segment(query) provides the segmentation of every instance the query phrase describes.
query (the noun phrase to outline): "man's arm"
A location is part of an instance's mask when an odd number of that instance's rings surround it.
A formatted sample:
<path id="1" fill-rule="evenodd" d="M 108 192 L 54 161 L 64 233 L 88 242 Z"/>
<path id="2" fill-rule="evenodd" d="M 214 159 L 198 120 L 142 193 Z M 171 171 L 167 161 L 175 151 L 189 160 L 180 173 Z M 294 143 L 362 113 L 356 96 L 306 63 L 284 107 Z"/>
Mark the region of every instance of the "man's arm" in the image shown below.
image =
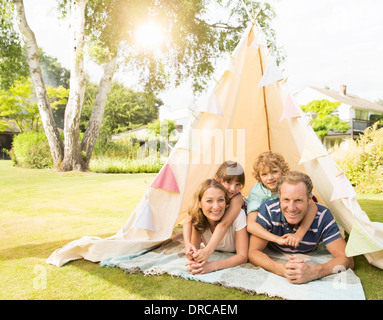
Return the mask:
<path id="1" fill-rule="evenodd" d="M 329 275 L 333 273 L 337 273 L 339 271 L 339 267 L 343 267 L 346 269 L 351 268 L 351 270 L 354 266 L 353 258 L 347 257 L 345 253 L 346 243 L 343 238 L 339 238 L 327 244 L 326 247 L 330 253 L 335 257 L 326 263 L 313 267 L 317 274 L 316 279 Z M 317 271 L 316 268 L 314 268 L 317 267 Z"/>
<path id="2" fill-rule="evenodd" d="M 268 243 L 268 241 L 258 237 L 254 235 L 250 235 L 249 252 L 249 261 L 256 266 L 262 267 L 263 269 L 281 276 L 284 276 L 284 265 L 273 260 L 268 255 L 263 252 L 264 249 Z"/>

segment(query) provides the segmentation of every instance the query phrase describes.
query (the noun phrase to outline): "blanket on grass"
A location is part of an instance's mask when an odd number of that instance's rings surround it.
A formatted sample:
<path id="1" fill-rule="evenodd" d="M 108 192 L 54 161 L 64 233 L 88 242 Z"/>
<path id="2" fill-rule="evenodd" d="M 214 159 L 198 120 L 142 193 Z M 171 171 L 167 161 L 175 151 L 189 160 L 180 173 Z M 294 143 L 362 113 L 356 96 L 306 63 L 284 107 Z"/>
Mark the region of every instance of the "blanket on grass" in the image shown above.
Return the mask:
<path id="1" fill-rule="evenodd" d="M 159 275 L 165 273 L 186 279 L 210 283 L 238 289 L 253 294 L 263 294 L 273 297 L 277 296 L 285 299 L 298 300 L 365 300 L 364 292 L 360 280 L 352 270 L 343 271 L 306 284 L 291 284 L 284 278 L 248 263 L 235 267 L 200 275 L 193 275 L 188 272 L 185 266 L 187 260 L 185 256 L 182 235 L 178 235 L 156 249 L 142 251 L 135 254 L 113 258 L 108 258 L 101 261 L 100 265 L 104 267 L 117 267 L 128 273 L 142 273 L 146 275 Z M 311 265 L 320 264 L 333 258 L 323 245 L 313 253 L 297 255 Z M 269 250 L 267 253 L 275 259 L 282 262 L 289 260 L 289 255 Z M 215 251 L 209 260 L 220 260 L 230 257 L 231 253 Z"/>

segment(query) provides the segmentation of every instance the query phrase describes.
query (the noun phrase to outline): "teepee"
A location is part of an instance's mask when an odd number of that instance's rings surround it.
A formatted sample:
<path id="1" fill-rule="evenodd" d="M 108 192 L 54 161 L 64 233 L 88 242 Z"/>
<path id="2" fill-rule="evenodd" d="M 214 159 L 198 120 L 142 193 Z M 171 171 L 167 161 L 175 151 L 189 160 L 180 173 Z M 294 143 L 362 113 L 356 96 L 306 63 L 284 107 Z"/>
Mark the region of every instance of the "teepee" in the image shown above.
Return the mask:
<path id="1" fill-rule="evenodd" d="M 283 76 L 266 46 L 263 32 L 252 22 L 234 52 L 230 55 L 220 78 L 215 81 L 204 102 L 199 105 L 198 111 L 184 131 L 182 136 L 172 151 L 167 162 L 150 185 L 126 223 L 114 236 L 105 239 L 86 236 L 72 242 L 57 250 L 47 259 L 47 263 L 60 266 L 69 261 L 82 258 L 95 262 L 108 258 L 137 253 L 155 246 L 170 238 L 175 225 L 183 221 L 195 190 L 202 181 L 213 176 L 219 165 L 226 160 L 238 161 L 245 168 L 246 184 L 242 192 L 246 196 L 255 182 L 252 176 L 252 164 L 259 153 L 269 150 L 282 154 L 292 169 L 306 172 L 313 180 L 315 194 L 320 202 L 329 208 L 345 231 L 350 234 L 346 251 L 347 255 L 352 256 L 363 254 L 372 265 L 383 269 L 383 224 L 371 222 L 356 200 L 356 193 L 344 174 L 330 157 L 312 129 L 304 118 L 301 110 L 292 97 L 284 87 Z"/>

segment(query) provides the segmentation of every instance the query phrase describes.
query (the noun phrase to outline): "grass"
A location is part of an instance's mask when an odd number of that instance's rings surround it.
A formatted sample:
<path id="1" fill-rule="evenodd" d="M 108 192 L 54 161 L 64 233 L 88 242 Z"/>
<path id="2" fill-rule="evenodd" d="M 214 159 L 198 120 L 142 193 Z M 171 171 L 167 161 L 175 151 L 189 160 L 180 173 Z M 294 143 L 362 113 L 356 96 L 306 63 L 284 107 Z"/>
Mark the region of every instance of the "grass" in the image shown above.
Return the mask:
<path id="1" fill-rule="evenodd" d="M 0 299 L 32 300 L 87 300 L 92 299 L 115 300 L 191 300 L 262 300 L 270 298 L 263 295 L 252 295 L 233 289 L 176 278 L 166 275 L 148 277 L 133 274 L 125 275 L 119 268 L 102 268 L 98 264 L 83 260 L 73 261 L 60 268 L 45 263 L 46 258 L 55 250 L 74 240 L 86 235 L 105 237 L 115 234 L 125 223 L 156 174 L 149 174 L 60 173 L 50 170 L 27 169 L 12 167 L 11 161 L 0 161 L 0 202 L 1 206 L 0 219 Z M 355 272 L 361 279 L 367 299 L 383 299 L 383 271 L 370 265 L 363 256 L 355 257 Z M 381 210 L 383 202 L 383 194 L 376 195 L 361 195 L 358 200 L 362 207 L 370 216 L 373 221 L 383 222 Z"/>

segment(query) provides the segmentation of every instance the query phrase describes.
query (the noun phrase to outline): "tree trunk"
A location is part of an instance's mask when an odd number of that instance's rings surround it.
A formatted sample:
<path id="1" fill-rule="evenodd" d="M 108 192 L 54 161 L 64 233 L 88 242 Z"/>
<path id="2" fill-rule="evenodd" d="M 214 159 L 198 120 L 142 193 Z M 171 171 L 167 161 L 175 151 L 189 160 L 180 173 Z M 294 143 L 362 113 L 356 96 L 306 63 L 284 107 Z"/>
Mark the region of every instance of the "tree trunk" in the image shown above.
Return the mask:
<path id="1" fill-rule="evenodd" d="M 34 86 L 39 111 L 44 130 L 48 141 L 55 168 L 59 168 L 64 157 L 64 146 L 54 119 L 52 111 L 49 102 L 39 62 L 38 49 L 35 36 L 28 24 L 25 15 L 23 0 L 13 0 L 14 8 L 17 24 L 26 48 L 28 64 Z"/>
<path id="2" fill-rule="evenodd" d="M 84 53 L 85 37 L 85 18 L 84 14 L 86 5 L 89 0 L 72 0 L 71 9 L 71 25 L 73 29 L 73 51 L 74 55 L 72 59 L 70 85 L 70 92 L 65 112 L 64 123 L 64 134 L 65 146 L 60 136 L 58 129 L 53 117 L 42 76 L 38 55 L 38 48 L 34 34 L 28 25 L 25 16 L 23 0 L 13 0 L 16 15 L 19 28 L 26 46 L 28 58 L 28 63 L 37 98 L 39 110 L 45 133 L 47 137 L 54 162 L 54 167 L 62 169 L 64 171 L 76 170 L 83 171 L 88 169 L 92 153 L 99 134 L 105 108 L 107 96 L 110 90 L 112 80 L 116 64 L 116 57 L 109 60 L 104 67 L 104 74 L 101 80 L 90 121 L 82 142 L 80 144 L 79 125 L 81 112 L 85 91 Z M 82 151 L 86 154 L 83 158 Z"/>
<path id="3" fill-rule="evenodd" d="M 73 29 L 73 52 L 70 83 L 70 92 L 68 102 L 65 113 L 64 124 L 64 139 L 65 143 L 64 154 L 63 171 L 78 170 L 86 170 L 86 166 L 82 156 L 80 144 L 79 129 L 79 125 L 82 105 L 84 97 L 86 81 L 85 80 L 84 66 L 85 24 L 85 7 L 88 0 L 72 0 L 71 9 L 71 25 Z"/>
<path id="4" fill-rule="evenodd" d="M 104 114 L 108 93 L 109 93 L 114 73 L 117 58 L 115 56 L 105 64 L 103 76 L 102 76 L 92 112 L 90 120 L 84 136 L 81 143 L 81 149 L 86 153 L 85 162 L 86 167 L 88 168 L 92 153 L 94 149 L 99 133 Z"/>

